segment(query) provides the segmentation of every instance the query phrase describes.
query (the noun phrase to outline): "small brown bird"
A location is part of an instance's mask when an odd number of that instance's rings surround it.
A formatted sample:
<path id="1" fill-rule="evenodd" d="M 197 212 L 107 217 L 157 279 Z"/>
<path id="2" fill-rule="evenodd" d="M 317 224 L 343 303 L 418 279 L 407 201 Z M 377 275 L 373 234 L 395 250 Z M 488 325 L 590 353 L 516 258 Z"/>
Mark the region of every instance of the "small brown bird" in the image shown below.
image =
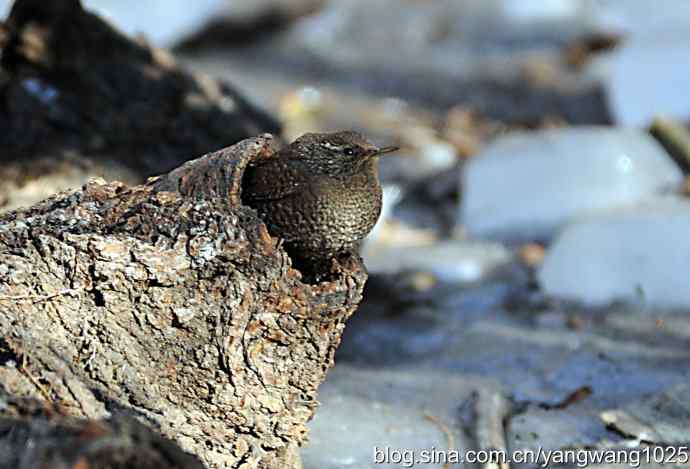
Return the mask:
<path id="1" fill-rule="evenodd" d="M 308 276 L 315 274 L 330 260 L 342 253 L 358 249 L 360 242 L 372 230 L 381 212 L 382 191 L 378 176 L 378 156 L 398 150 L 397 147 L 378 148 L 356 132 L 345 131 L 333 133 L 307 133 L 283 149 L 273 158 L 259 162 L 248 168 L 244 176 L 242 196 L 244 203 L 256 209 L 272 235 L 283 239 L 285 248 L 297 266 Z"/>

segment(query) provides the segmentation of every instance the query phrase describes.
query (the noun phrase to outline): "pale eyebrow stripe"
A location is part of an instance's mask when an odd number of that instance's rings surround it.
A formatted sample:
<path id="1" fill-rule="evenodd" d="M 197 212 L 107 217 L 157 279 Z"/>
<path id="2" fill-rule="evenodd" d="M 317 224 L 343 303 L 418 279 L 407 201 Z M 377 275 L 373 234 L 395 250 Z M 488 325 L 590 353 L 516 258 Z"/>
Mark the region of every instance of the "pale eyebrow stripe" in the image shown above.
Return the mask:
<path id="1" fill-rule="evenodd" d="M 336 145 L 329 142 L 325 142 L 321 144 L 321 145 L 326 148 L 336 150 L 341 150 L 345 147 L 344 146 Z"/>

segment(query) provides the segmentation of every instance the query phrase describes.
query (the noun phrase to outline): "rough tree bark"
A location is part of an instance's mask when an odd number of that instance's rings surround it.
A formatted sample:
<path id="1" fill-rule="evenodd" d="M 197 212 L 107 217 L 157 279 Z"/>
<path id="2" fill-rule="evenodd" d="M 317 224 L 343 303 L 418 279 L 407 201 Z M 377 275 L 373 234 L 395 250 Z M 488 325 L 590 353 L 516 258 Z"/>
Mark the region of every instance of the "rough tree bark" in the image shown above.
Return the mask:
<path id="1" fill-rule="evenodd" d="M 266 134 L 190 162 L 168 174 L 132 188 L 96 180 L 76 192 L 60 194 L 29 209 L 8 214 L 0 219 L 0 381 L 10 396 L 35 398 L 54 404 L 61 414 L 95 420 L 112 415 L 130 415 L 154 427 L 211 467 L 238 468 L 300 468 L 298 448 L 307 438 L 306 424 L 317 406 L 316 391 L 330 366 L 345 323 L 360 301 L 367 273 L 356 253 L 333 262 L 329 281 L 313 285 L 304 283 L 277 239 L 271 238 L 253 210 L 241 205 L 241 179 L 244 168 L 253 159 L 270 157 L 276 151 L 277 140 Z M 7 444 L 7 434 L 0 433 L 0 442 Z"/>

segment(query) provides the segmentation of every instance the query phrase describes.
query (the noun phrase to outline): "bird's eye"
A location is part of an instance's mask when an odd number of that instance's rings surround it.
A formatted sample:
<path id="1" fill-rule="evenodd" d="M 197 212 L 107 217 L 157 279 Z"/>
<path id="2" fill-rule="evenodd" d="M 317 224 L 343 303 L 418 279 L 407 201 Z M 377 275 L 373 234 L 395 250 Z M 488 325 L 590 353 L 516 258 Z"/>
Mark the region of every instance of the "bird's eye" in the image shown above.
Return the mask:
<path id="1" fill-rule="evenodd" d="M 343 150 L 343 151 L 346 156 L 353 156 L 355 155 L 355 151 L 352 147 L 348 147 Z"/>

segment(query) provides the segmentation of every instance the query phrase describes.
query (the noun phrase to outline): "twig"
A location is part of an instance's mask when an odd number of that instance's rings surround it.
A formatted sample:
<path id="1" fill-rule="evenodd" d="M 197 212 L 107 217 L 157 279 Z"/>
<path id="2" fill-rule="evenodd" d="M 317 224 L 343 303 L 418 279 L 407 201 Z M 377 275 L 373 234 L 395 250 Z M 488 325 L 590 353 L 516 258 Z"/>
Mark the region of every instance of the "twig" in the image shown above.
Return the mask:
<path id="1" fill-rule="evenodd" d="M 30 373 L 27 367 L 27 353 L 23 352 L 20 366 L 19 371 L 27 377 L 38 390 L 39 390 L 46 400 L 46 403 L 49 405 L 53 402 L 50 395 L 43 385 Z"/>
<path id="2" fill-rule="evenodd" d="M 681 123 L 670 118 L 658 117 L 653 121 L 649 131 L 660 143 L 683 170 L 686 174 L 690 169 L 690 133 L 686 127 Z"/>
<path id="3" fill-rule="evenodd" d="M 63 289 L 56 293 L 51 294 L 47 295 L 31 295 L 27 294 L 23 295 L 0 295 L 0 301 L 12 301 L 33 300 L 34 305 L 35 304 L 43 302 L 48 301 L 57 297 L 67 295 L 72 295 L 76 293 L 76 290 L 72 289 Z"/>
<path id="4" fill-rule="evenodd" d="M 438 427 L 445 435 L 447 439 L 448 452 L 455 450 L 455 444 L 454 437 L 451 431 L 447 425 L 446 425 L 436 417 L 432 415 L 426 414 L 424 418 Z M 450 469 L 450 463 L 446 462 L 443 467 L 446 469 Z"/>
<path id="5" fill-rule="evenodd" d="M 511 406 L 507 399 L 499 392 L 489 391 L 479 393 L 476 403 L 476 411 L 477 419 L 475 435 L 476 434 L 477 445 L 480 450 L 497 450 L 507 455 L 507 445 L 505 435 L 504 421 L 510 414 Z M 491 461 L 483 465 L 481 469 L 509 469 L 509 464 L 505 461 Z"/>

